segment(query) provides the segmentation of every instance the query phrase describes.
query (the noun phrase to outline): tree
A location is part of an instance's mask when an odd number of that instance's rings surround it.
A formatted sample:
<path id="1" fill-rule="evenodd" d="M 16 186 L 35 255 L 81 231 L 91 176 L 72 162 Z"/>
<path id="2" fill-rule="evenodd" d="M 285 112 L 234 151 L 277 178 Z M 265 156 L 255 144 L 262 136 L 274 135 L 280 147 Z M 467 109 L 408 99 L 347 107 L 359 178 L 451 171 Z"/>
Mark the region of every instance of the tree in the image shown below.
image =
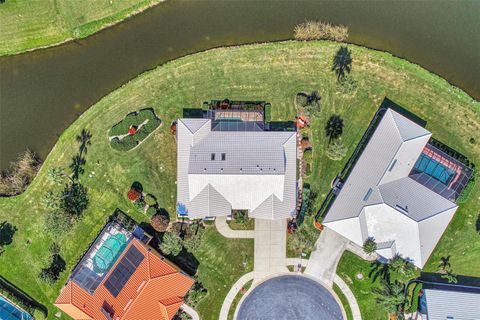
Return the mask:
<path id="1" fill-rule="evenodd" d="M 0 225 L 0 255 L 2 254 L 4 250 L 4 246 L 11 244 L 13 241 L 13 237 L 17 230 L 18 230 L 17 227 L 6 221 L 3 221 Z"/>
<path id="2" fill-rule="evenodd" d="M 61 207 L 64 211 L 72 216 L 76 217 L 80 216 L 83 212 L 89 205 L 89 201 L 88 197 L 87 190 L 82 184 L 78 183 L 74 183 L 70 185 L 67 185 L 62 193 L 61 200 Z"/>
<path id="3" fill-rule="evenodd" d="M 336 161 L 343 159 L 346 155 L 348 149 L 343 143 L 340 139 L 338 140 L 334 140 L 333 143 L 329 144 L 326 151 L 326 154 L 329 159 Z"/>
<path id="4" fill-rule="evenodd" d="M 169 218 L 166 216 L 162 214 L 154 214 L 151 219 L 151 223 L 150 223 L 154 230 L 158 232 L 165 232 L 167 229 L 169 225 Z"/>
<path id="5" fill-rule="evenodd" d="M 450 255 L 446 256 L 448 257 L 442 257 L 440 258 L 440 262 L 438 266 L 439 269 L 444 273 L 448 272 L 448 270 L 451 270 Z"/>
<path id="6" fill-rule="evenodd" d="M 378 295 L 376 300 L 380 304 L 385 307 L 388 312 L 397 314 L 397 319 L 403 319 L 403 311 L 406 300 L 404 294 L 405 285 L 397 281 L 390 283 L 387 281 L 382 280 L 380 288 L 375 288 L 374 292 Z"/>
<path id="7" fill-rule="evenodd" d="M 70 230 L 73 224 L 72 217 L 65 213 L 59 210 L 55 210 L 48 213 L 45 217 L 45 231 L 54 237 L 57 237 L 65 233 Z"/>
<path id="8" fill-rule="evenodd" d="M 332 71 L 336 71 L 335 72 L 337 76 L 337 81 L 341 81 L 346 75 L 346 73 L 350 73 L 351 69 L 352 60 L 351 56 L 351 52 L 347 47 L 343 46 L 342 45 L 335 55 L 333 61 L 332 67 Z"/>
<path id="9" fill-rule="evenodd" d="M 402 257 L 401 255 L 397 253 L 391 258 L 389 262 L 390 266 L 390 269 L 395 272 L 403 272 L 406 262 Z"/>
<path id="10" fill-rule="evenodd" d="M 89 130 L 83 129 L 82 129 L 81 133 L 76 137 L 76 141 L 80 143 L 80 155 L 88 153 L 87 152 L 87 147 L 91 145 L 91 141 L 92 135 Z"/>
<path id="11" fill-rule="evenodd" d="M 339 138 L 343 132 L 343 126 L 344 128 L 343 119 L 338 115 L 332 115 L 327 122 L 325 129 L 327 137 L 329 138 L 328 143 L 329 144 L 334 140 Z"/>
<path id="12" fill-rule="evenodd" d="M 377 249 L 377 245 L 374 238 L 373 237 L 369 237 L 364 243 L 363 248 L 364 252 L 368 254 L 370 254 L 376 251 Z"/>
<path id="13" fill-rule="evenodd" d="M 160 244 L 160 248 L 163 253 L 167 255 L 176 256 L 181 252 L 182 248 L 182 242 L 180 238 L 174 233 L 170 232 L 166 232 L 165 234 L 164 232 L 162 243 Z"/>
<path id="14" fill-rule="evenodd" d="M 200 281 L 196 281 L 195 282 L 185 297 L 185 301 L 190 307 L 195 308 L 198 304 L 206 295 L 208 291 L 207 290 Z"/>
<path id="15" fill-rule="evenodd" d="M 387 263 L 383 263 L 377 260 L 371 264 L 371 270 L 369 274 L 370 277 L 372 277 L 374 283 L 375 282 L 379 276 L 382 281 L 390 282 L 390 265 Z"/>

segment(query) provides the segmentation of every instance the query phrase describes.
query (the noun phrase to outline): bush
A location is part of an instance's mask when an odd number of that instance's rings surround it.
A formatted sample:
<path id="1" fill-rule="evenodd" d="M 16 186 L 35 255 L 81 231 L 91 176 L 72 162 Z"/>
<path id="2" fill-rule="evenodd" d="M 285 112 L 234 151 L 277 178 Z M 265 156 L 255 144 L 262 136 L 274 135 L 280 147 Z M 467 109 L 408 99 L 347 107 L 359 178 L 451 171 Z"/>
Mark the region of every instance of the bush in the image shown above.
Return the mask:
<path id="1" fill-rule="evenodd" d="M 183 247 L 184 245 L 185 249 L 192 253 L 196 252 L 200 246 L 205 228 L 204 226 L 199 223 L 197 223 L 192 226 L 191 224 L 189 227 L 190 232 L 191 230 L 191 234 L 189 237 L 185 237 L 183 243 Z"/>
<path id="2" fill-rule="evenodd" d="M 145 128 L 146 132 L 149 134 L 152 132 L 160 125 L 161 121 L 160 119 L 154 118 L 155 119 L 151 119 L 141 128 Z"/>
<path id="3" fill-rule="evenodd" d="M 297 253 L 297 254 L 302 253 L 310 254 L 313 251 L 318 235 L 315 228 L 308 224 L 305 223 L 298 227 L 298 228 L 288 241 L 288 245 L 289 249 Z"/>
<path id="4" fill-rule="evenodd" d="M 346 155 L 348 149 L 339 138 L 338 140 L 334 140 L 333 142 L 328 145 L 326 152 L 327 157 L 332 160 L 337 161 L 343 159 Z"/>
<path id="5" fill-rule="evenodd" d="M 122 121 L 118 123 L 111 128 L 109 132 L 109 136 L 116 136 L 126 134 L 128 133 L 128 128 L 129 130 L 130 125 L 127 121 L 123 120 Z"/>
<path id="6" fill-rule="evenodd" d="M 264 107 L 264 121 L 266 122 L 270 122 L 272 121 L 271 114 L 271 105 L 270 103 L 266 103 Z"/>
<path id="7" fill-rule="evenodd" d="M 141 123 L 148 119 L 149 120 L 156 119 L 156 116 L 152 108 L 146 108 L 139 110 L 137 117 L 140 124 Z"/>
<path id="8" fill-rule="evenodd" d="M 144 199 L 145 203 L 150 206 L 155 206 L 157 205 L 157 201 L 155 197 L 151 194 L 147 194 Z"/>
<path id="9" fill-rule="evenodd" d="M 298 25 L 294 29 L 294 38 L 298 40 L 318 40 L 322 39 L 338 41 L 345 41 L 348 37 L 348 28 L 343 25 L 335 25 L 328 23 L 320 21 L 307 21 Z"/>
<path id="10" fill-rule="evenodd" d="M 248 212 L 245 210 L 236 210 L 232 213 L 234 220 L 235 218 L 235 222 L 239 224 L 243 224 L 247 222 L 248 220 Z"/>
<path id="11" fill-rule="evenodd" d="M 306 93 L 300 92 L 299 94 L 298 92 L 295 98 L 295 103 L 297 107 L 301 107 L 302 108 L 306 106 L 308 102 L 308 96 Z"/>
<path id="12" fill-rule="evenodd" d="M 151 221 L 150 223 L 153 229 L 158 232 L 165 232 L 167 229 L 169 225 L 169 218 L 164 215 L 160 214 L 155 214 L 151 217 Z"/>
<path id="13" fill-rule="evenodd" d="M 180 238 L 177 234 L 170 232 L 165 232 L 162 241 L 160 245 L 160 250 L 166 255 L 176 256 L 181 252 L 182 248 L 182 242 Z"/>
<path id="14" fill-rule="evenodd" d="M 374 253 L 377 249 L 377 245 L 374 238 L 372 237 L 368 237 L 363 246 L 363 249 L 365 253 L 369 254 Z"/>
<path id="15" fill-rule="evenodd" d="M 345 94 L 349 94 L 355 92 L 358 86 L 356 80 L 354 80 L 352 76 L 348 75 L 347 75 L 342 78 L 340 78 L 340 81 L 336 83 L 338 83 L 338 88 L 341 93 Z"/>
<path id="16" fill-rule="evenodd" d="M 128 135 L 121 140 L 117 138 L 113 138 L 110 143 L 111 147 L 117 150 L 122 151 L 127 151 L 133 148 L 137 145 L 137 142 L 133 135 Z"/>
<path id="17" fill-rule="evenodd" d="M 143 141 L 149 134 L 146 129 L 145 126 L 142 126 L 134 135 L 133 137 L 139 142 Z"/>
<path id="18" fill-rule="evenodd" d="M 196 308 L 199 302 L 206 296 L 208 292 L 201 282 L 197 281 L 195 281 L 195 282 L 185 297 L 185 300 L 186 304 L 193 308 Z"/>
<path id="19" fill-rule="evenodd" d="M 50 249 L 50 265 L 47 267 L 42 269 L 38 276 L 39 279 L 44 282 L 49 284 L 53 284 L 59 280 L 60 274 L 64 271 L 66 267 L 66 263 L 60 255 L 60 247 L 54 242 Z"/>
<path id="20" fill-rule="evenodd" d="M 157 208 L 153 207 L 154 206 L 149 206 L 146 212 L 147 216 L 153 217 L 157 212 Z"/>

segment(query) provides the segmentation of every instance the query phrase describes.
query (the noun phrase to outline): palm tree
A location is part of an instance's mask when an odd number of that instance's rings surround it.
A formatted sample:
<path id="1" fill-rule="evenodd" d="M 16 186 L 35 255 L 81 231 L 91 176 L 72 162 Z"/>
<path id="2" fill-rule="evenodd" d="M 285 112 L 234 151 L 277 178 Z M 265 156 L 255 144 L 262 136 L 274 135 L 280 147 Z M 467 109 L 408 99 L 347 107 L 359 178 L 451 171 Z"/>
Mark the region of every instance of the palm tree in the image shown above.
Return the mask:
<path id="1" fill-rule="evenodd" d="M 92 135 L 89 130 L 83 129 L 82 129 L 81 133 L 76 137 L 76 141 L 80 143 L 80 154 L 87 153 L 87 146 L 90 146 L 91 144 L 91 139 Z"/>
<path id="2" fill-rule="evenodd" d="M 441 257 L 440 260 L 440 264 L 437 266 L 442 270 L 440 271 L 447 272 L 449 269 L 450 271 L 451 266 L 450 259 L 450 255 L 446 256 L 448 257 Z"/>
<path id="3" fill-rule="evenodd" d="M 332 140 L 339 138 L 340 136 L 343 132 L 343 126 L 344 128 L 343 119 L 338 115 L 332 115 L 327 122 L 326 126 L 325 127 L 326 134 L 329 138 L 328 144 L 330 144 Z"/>
<path id="4" fill-rule="evenodd" d="M 347 47 L 341 46 L 339 50 L 337 52 L 333 60 L 332 70 L 335 71 L 335 72 L 337 76 L 337 80 L 340 81 L 344 79 L 345 77 L 345 72 L 350 73 L 351 69 L 352 60 L 351 56 L 351 52 Z"/>
<path id="5" fill-rule="evenodd" d="M 403 270 L 406 264 L 406 262 L 399 253 L 397 253 L 391 258 L 389 262 L 390 266 L 390 269 L 395 272 L 398 272 Z"/>
<path id="6" fill-rule="evenodd" d="M 403 311 L 404 305 L 406 301 L 404 293 L 405 285 L 397 281 L 393 283 L 389 283 L 386 281 L 382 281 L 382 286 L 379 288 L 375 288 L 374 291 L 377 295 L 377 302 L 385 307 L 388 312 L 397 314 L 397 316 L 403 316 Z"/>

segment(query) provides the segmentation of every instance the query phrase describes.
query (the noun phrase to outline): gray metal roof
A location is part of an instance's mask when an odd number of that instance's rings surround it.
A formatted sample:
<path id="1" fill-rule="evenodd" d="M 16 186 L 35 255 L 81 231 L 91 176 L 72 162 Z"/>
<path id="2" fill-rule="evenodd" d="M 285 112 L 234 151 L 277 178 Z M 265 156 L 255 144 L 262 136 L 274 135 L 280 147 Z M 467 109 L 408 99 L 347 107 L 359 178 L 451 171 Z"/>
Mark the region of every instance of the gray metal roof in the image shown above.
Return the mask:
<path id="1" fill-rule="evenodd" d="M 249 210 L 249 217 L 272 219 L 288 217 L 295 213 L 297 187 L 296 174 L 296 132 L 252 131 L 212 131 L 212 124 L 210 119 L 179 119 L 177 127 L 177 203 L 185 206 L 190 217 L 198 218 L 208 216 L 218 216 L 231 214 L 231 209 L 238 209 Z"/>
<path id="2" fill-rule="evenodd" d="M 405 177 L 379 186 L 379 190 L 384 203 L 388 205 L 407 216 L 416 221 L 420 221 L 447 210 L 457 207 L 457 205 L 422 185 L 409 177 Z"/>
<path id="3" fill-rule="evenodd" d="M 428 320 L 476 320 L 480 319 L 480 294 L 472 292 L 452 291 L 433 289 L 424 289 L 425 298 L 427 303 L 427 312 Z"/>

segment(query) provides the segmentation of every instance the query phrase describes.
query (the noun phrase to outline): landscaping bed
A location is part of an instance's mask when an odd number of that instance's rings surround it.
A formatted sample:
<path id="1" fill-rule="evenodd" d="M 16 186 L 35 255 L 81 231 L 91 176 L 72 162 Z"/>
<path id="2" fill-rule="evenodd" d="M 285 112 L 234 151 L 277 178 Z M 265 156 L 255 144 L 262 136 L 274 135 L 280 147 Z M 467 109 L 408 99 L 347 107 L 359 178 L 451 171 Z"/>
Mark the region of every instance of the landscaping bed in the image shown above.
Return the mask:
<path id="1" fill-rule="evenodd" d="M 110 144 L 112 148 L 122 151 L 127 151 L 136 147 L 156 129 L 160 126 L 161 120 L 157 118 L 154 111 L 150 107 L 145 109 L 142 109 L 137 112 L 130 113 L 121 121 L 113 126 L 109 131 Z"/>
<path id="2" fill-rule="evenodd" d="M 284 42 L 217 49 L 179 59 L 143 74 L 102 99 L 76 120 L 61 136 L 32 183 L 22 195 L 10 198 L 0 198 L 0 222 L 7 221 L 18 228 L 11 243 L 0 257 L 0 274 L 31 297 L 48 308 L 51 319 L 58 310 L 53 304 L 72 268 L 105 223 L 105 219 L 118 207 L 140 223 L 150 223 L 150 217 L 140 211 L 125 195 L 134 181 L 140 181 L 146 190 L 156 196 L 159 204 L 174 218 L 176 198 L 176 142 L 168 126 L 161 126 L 142 141 L 142 146 L 127 154 L 112 149 L 106 135 L 115 121 L 132 111 L 132 106 L 152 106 L 156 115 L 168 124 L 183 116 L 183 107 L 199 108 L 205 100 L 227 96 L 236 99 L 260 99 L 271 102 L 271 121 L 295 120 L 296 111 L 291 102 L 298 91 L 318 89 L 322 97 L 320 113 L 311 119 L 312 143 L 315 154 L 312 174 L 304 180 L 319 194 L 312 204 L 317 210 L 330 189 L 330 182 L 344 166 L 348 155 L 340 161 L 330 160 L 323 152 L 327 140 L 324 127 L 331 114 L 340 114 L 344 121 L 342 141 L 352 152 L 384 97 L 388 97 L 428 121 L 427 128 L 440 140 L 466 155 L 473 162 L 480 164 L 480 105 L 463 92 L 451 86 L 444 80 L 415 65 L 387 54 L 351 45 L 353 61 L 352 74 L 358 84 L 355 94 L 347 96 L 337 94 L 336 76 L 331 70 L 331 61 L 340 44 L 331 42 Z M 226 239 L 211 226 L 205 229 L 202 242 L 189 259 L 197 262 L 198 278 L 208 290 L 208 294 L 198 305 L 197 309 L 203 319 L 217 319 L 224 298 L 235 281 L 253 268 L 253 239 Z M 48 171 L 54 167 L 67 168 L 78 148 L 75 138 L 83 128 L 88 129 L 93 137 L 86 156 L 85 172 L 80 179 L 88 190 L 90 204 L 76 224 L 63 235 L 55 237 L 45 232 L 44 217 L 49 214 L 40 201 L 46 192 L 53 188 L 48 179 Z M 480 276 L 478 265 L 480 241 L 475 225 L 480 206 L 480 188 L 473 188 L 470 198 L 461 205 L 425 268 L 436 272 L 440 256 L 451 255 L 452 269 L 459 274 Z M 67 264 L 58 281 L 50 285 L 37 280 L 37 274 L 45 267 L 52 242 L 61 243 L 61 255 Z M 351 286 L 361 307 L 370 305 L 367 319 L 385 319 L 385 314 L 372 300 L 371 285 L 354 282 Z M 342 260 L 339 266 L 350 277 L 363 268 L 362 260 Z M 310 215 L 304 224 L 314 226 Z M 445 126 L 446 121 L 456 125 Z"/>

